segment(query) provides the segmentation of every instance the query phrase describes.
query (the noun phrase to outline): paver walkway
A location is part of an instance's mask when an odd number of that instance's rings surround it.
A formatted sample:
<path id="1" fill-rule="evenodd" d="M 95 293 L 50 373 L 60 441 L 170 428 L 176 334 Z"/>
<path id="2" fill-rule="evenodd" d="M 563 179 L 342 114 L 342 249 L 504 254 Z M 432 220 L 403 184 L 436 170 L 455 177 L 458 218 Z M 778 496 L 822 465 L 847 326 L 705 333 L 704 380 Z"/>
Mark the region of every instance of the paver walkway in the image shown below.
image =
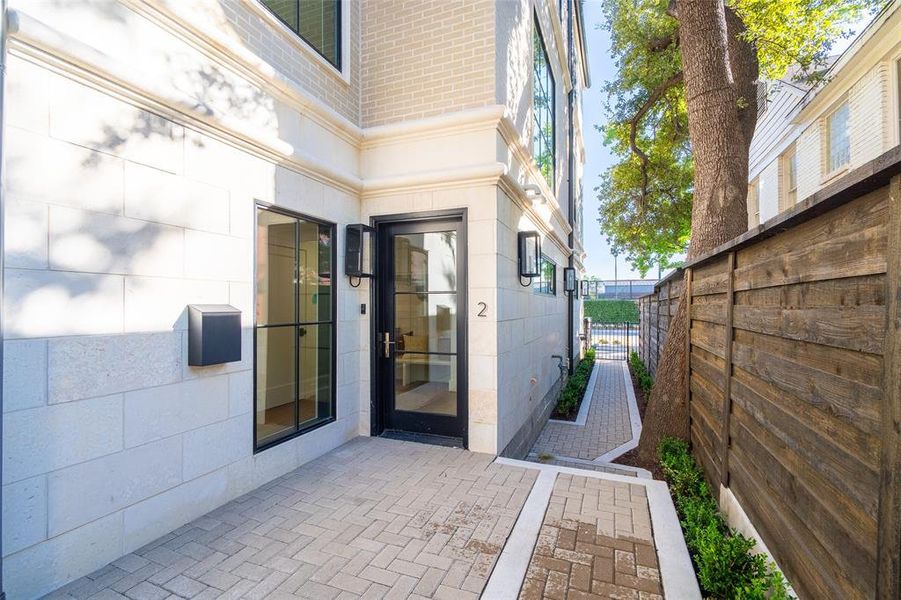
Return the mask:
<path id="1" fill-rule="evenodd" d="M 49 595 L 53 598 L 102 600 L 196 598 L 301 598 L 349 600 L 353 598 L 474 599 L 480 596 L 486 600 L 631 598 L 649 600 L 660 598 L 665 581 L 678 585 L 672 597 L 701 600 L 692 583 L 691 563 L 680 539 L 674 544 L 675 513 L 662 482 L 542 465 L 411 442 L 361 437 L 231 502 Z M 656 555 L 659 544 L 671 549 L 666 563 Z M 655 539 L 658 523 L 652 526 L 651 515 L 664 524 L 662 537 Z"/>
<path id="2" fill-rule="evenodd" d="M 653 539 L 646 487 L 639 485 L 560 473 L 557 478 L 520 595 L 521 600 L 555 600 L 559 599 L 588 600 L 607 598 L 654 600 L 662 598 L 662 588 L 657 555 Z"/>
<path id="3" fill-rule="evenodd" d="M 140 599 L 176 597 L 195 598 L 400 598 L 478 598 L 537 476 L 536 471 L 493 463 L 494 456 L 435 446 L 374 438 L 358 438 L 336 450 L 228 504 L 52 594 L 55 598 Z"/>
<path id="4" fill-rule="evenodd" d="M 593 460 L 632 439 L 632 430 L 622 361 L 612 361 L 598 360 L 595 365 L 596 374 L 590 409 L 584 425 L 549 420 L 530 451 L 532 455 L 556 457 L 567 457 L 588 460 Z"/>

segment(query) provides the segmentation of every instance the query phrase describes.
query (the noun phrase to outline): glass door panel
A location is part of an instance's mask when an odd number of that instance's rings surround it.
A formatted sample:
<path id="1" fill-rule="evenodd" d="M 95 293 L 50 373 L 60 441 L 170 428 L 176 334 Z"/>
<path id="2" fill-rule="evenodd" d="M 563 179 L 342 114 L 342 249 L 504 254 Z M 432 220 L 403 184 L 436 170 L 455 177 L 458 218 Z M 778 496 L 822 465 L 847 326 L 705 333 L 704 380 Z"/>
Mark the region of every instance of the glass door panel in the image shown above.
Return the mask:
<path id="1" fill-rule="evenodd" d="M 459 357 L 466 330 L 458 312 L 464 310 L 458 288 L 464 274 L 462 261 L 458 259 L 458 242 L 464 248 L 462 224 L 460 220 L 443 220 L 393 223 L 381 226 L 378 236 L 380 248 L 378 275 L 378 300 L 379 361 L 376 375 L 383 399 L 385 428 L 464 438 L 466 429 L 465 392 L 461 384 L 465 367 Z"/>

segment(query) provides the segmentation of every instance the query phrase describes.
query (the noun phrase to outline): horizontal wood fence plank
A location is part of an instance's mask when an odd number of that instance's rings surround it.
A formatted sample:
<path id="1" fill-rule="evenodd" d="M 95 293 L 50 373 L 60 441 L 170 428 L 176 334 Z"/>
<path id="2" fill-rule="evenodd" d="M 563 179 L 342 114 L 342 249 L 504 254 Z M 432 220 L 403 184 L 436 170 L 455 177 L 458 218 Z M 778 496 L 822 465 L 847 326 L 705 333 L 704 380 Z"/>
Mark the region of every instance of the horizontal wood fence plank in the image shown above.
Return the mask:
<path id="1" fill-rule="evenodd" d="M 791 448 L 802 459 L 819 470 L 820 475 L 837 490 L 836 504 L 841 506 L 840 510 L 852 514 L 874 514 L 875 506 L 873 491 L 878 484 L 878 472 L 873 466 L 846 452 L 838 444 L 824 443 L 822 433 L 800 419 L 771 398 L 764 399 L 743 383 L 740 376 L 736 375 L 733 380 L 733 406 L 740 406 L 744 414 L 751 416 L 784 445 Z M 827 501 L 832 498 L 823 498 Z"/>
<path id="2" fill-rule="evenodd" d="M 777 307 L 764 307 L 734 306 L 734 324 L 736 328 L 842 348 L 878 354 L 883 350 L 885 330 L 884 324 L 885 312 L 883 307 L 873 306 L 827 307 L 812 309 L 784 309 Z"/>
<path id="3" fill-rule="evenodd" d="M 767 353 L 752 346 L 735 343 L 733 349 L 733 364 L 758 378 L 771 384 L 785 393 L 790 394 L 856 426 L 863 431 L 875 435 L 881 428 L 880 412 L 881 389 L 852 382 L 844 378 L 814 369 L 804 364 L 790 361 L 787 357 Z"/>

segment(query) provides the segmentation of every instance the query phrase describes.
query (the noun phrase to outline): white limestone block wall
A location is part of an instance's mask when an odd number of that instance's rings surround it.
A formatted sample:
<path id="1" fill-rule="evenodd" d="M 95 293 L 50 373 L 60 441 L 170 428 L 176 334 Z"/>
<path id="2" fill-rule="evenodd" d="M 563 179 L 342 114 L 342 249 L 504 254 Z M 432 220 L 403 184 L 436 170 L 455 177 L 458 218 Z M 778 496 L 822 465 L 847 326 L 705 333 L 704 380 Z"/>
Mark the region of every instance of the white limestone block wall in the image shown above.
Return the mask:
<path id="1" fill-rule="evenodd" d="M 9 598 L 34 598 L 89 572 L 352 438 L 361 430 L 361 340 L 357 292 L 338 276 L 337 422 L 263 452 L 253 455 L 253 270 L 255 201 L 271 202 L 338 223 L 338 247 L 343 247 L 343 225 L 359 220 L 359 198 L 217 139 L 189 118 L 177 122 L 119 98 L 115 84 L 89 85 L 14 52 L 8 63 L 8 108 L 6 122 L 5 318 L 3 512 L 4 581 Z M 202 369 L 187 366 L 186 304 L 227 302 L 242 310 L 242 360 Z M 301 150 L 315 151 L 325 134 L 298 125 L 304 119 L 290 107 L 261 99 L 257 107 L 270 115 L 262 121 Z M 335 138 L 327 146 L 334 150 L 345 142 Z M 341 254 L 335 271 L 344 273 Z"/>
<path id="2" fill-rule="evenodd" d="M 560 375 L 557 361 L 552 355 L 566 356 L 567 316 L 567 298 L 563 291 L 563 269 L 566 265 L 566 254 L 546 235 L 542 236 L 542 252 L 557 264 L 557 294 L 552 296 L 535 293 L 533 286 L 523 287 L 519 282 L 517 240 L 518 231 L 541 230 L 534 216 L 528 215 L 502 191 L 498 189 L 498 355 L 497 360 L 499 397 L 498 402 L 498 449 L 502 450 L 534 411 Z"/>

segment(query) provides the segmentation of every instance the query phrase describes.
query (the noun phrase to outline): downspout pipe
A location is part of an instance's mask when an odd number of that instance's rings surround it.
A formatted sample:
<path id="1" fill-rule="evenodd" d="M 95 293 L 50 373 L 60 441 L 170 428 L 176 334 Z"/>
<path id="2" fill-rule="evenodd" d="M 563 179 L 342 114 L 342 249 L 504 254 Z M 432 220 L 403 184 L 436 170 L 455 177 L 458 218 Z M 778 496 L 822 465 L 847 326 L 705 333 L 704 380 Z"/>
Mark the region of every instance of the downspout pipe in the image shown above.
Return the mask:
<path id="1" fill-rule="evenodd" d="M 6 114 L 4 109 L 7 56 L 8 16 L 7 0 L 0 0 L 0 308 L 4 303 L 4 291 L 3 286 L 5 254 L 2 249 L 5 245 L 4 233 L 5 221 L 5 186 L 4 149 L 5 119 Z M 0 309 L 0 481 L 2 481 L 3 448 L 3 392 L 2 387 L 4 332 L 3 313 Z M 0 521 L 0 600 L 5 600 L 3 577 L 2 518 Z M 2 486 L 0 486 L 0 514 L 2 514 L 3 499 L 2 494 Z"/>
<path id="2" fill-rule="evenodd" d="M 568 267 L 574 268 L 574 236 L 575 232 L 574 213 L 575 190 L 574 173 L 574 141 L 575 137 L 573 129 L 574 123 L 573 113 L 575 104 L 575 94 L 577 82 L 574 66 L 574 21 L 573 16 L 576 0 L 570 0 L 567 13 L 568 59 L 568 67 L 570 71 L 572 86 L 568 93 L 568 147 L 567 172 L 569 192 L 567 217 L 570 230 L 568 237 L 568 244 L 570 251 L 568 259 Z M 569 376 L 573 375 L 574 367 L 574 345 L 573 340 L 574 332 L 575 297 L 576 291 L 569 293 L 567 308 L 567 351 Z"/>

